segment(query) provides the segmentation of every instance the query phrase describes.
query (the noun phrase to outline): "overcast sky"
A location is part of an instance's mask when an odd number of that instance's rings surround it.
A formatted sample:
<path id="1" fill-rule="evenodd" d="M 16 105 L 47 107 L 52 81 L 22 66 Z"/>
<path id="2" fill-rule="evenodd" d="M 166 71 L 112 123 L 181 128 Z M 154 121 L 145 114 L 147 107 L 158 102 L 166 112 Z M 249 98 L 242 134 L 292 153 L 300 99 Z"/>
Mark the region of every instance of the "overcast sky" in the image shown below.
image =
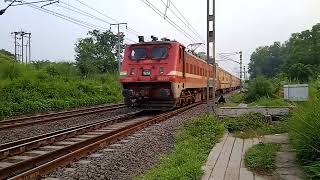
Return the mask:
<path id="1" fill-rule="evenodd" d="M 320 21 L 320 0 L 216 0 L 216 53 L 228 52 L 243 51 L 245 65 L 249 62 L 250 54 L 259 46 L 268 45 L 275 41 L 284 41 L 288 39 L 292 33 L 299 32 L 310 28 Z M 71 61 L 74 60 L 74 45 L 78 39 L 86 36 L 88 29 L 71 23 L 27 6 L 10 7 L 5 14 L 0 17 L 0 49 L 2 48 L 14 52 L 13 37 L 9 34 L 13 31 L 25 30 L 32 32 L 32 55 L 33 59 L 45 59 L 58 61 L 65 60 Z M 192 43 L 192 41 L 176 30 L 167 22 L 161 17 L 153 11 L 140 0 L 80 0 L 119 22 L 127 22 L 129 27 L 141 34 L 147 37 L 154 35 L 160 37 L 167 37 L 181 42 L 186 45 Z M 171 0 L 174 4 L 196 30 L 202 39 L 206 39 L 206 0 Z M 109 30 L 109 24 L 104 22 L 91 19 L 62 8 L 57 5 L 50 5 L 45 8 L 94 24 Z M 75 0 L 59 0 L 62 2 L 75 6 L 108 22 L 114 23 L 116 22 L 80 4 Z M 194 34 L 168 10 L 168 18 L 172 20 L 191 35 L 195 42 L 201 42 L 201 40 Z M 219 62 L 220 66 L 236 74 L 238 65 L 231 62 Z M 160 0 L 148 0 L 163 12 L 165 11 L 165 7 Z M 131 32 L 125 32 L 127 38 L 137 41 L 136 35 Z M 8 4 L 1 0 L 0 3 L 0 10 Z M 231 58 L 237 59 L 239 57 L 235 56 Z M 173 10 L 173 4 L 169 5 Z"/>

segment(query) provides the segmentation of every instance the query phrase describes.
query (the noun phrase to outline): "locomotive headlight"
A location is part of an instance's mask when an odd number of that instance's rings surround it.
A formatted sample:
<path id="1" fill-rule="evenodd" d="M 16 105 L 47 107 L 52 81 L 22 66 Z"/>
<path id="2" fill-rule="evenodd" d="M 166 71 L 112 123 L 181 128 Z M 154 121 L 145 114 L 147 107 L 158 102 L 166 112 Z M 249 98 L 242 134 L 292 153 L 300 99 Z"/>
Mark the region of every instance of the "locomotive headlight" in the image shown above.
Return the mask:
<path id="1" fill-rule="evenodd" d="M 130 75 L 135 75 L 135 69 L 133 68 L 131 68 L 130 73 Z"/>
<path id="2" fill-rule="evenodd" d="M 161 67 L 159 69 L 159 74 L 162 74 L 160 75 L 164 74 L 164 69 L 165 68 Z"/>

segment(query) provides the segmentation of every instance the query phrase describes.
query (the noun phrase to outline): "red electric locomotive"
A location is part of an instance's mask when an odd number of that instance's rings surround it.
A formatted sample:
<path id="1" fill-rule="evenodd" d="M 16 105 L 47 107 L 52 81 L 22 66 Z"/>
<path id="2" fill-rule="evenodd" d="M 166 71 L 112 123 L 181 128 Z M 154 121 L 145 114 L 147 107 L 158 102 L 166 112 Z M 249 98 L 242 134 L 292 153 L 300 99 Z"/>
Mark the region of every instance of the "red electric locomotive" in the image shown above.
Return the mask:
<path id="1" fill-rule="evenodd" d="M 123 87 L 123 94 L 126 106 L 138 107 L 146 109 L 161 110 L 166 110 L 181 106 L 205 99 L 206 97 L 206 90 L 208 77 L 212 79 L 212 65 L 208 65 L 205 61 L 196 56 L 191 53 L 185 51 L 185 47 L 181 44 L 175 41 L 171 41 L 166 39 L 159 41 L 144 42 L 143 37 L 139 37 L 139 43 L 126 46 L 124 53 L 124 58 L 120 74 L 120 81 Z M 239 83 L 231 83 L 231 81 L 238 78 L 231 77 L 228 89 L 239 87 Z M 216 79 L 216 84 L 219 84 L 219 76 Z M 217 88 L 217 92 L 221 89 Z M 211 93 L 213 92 L 211 87 Z"/>

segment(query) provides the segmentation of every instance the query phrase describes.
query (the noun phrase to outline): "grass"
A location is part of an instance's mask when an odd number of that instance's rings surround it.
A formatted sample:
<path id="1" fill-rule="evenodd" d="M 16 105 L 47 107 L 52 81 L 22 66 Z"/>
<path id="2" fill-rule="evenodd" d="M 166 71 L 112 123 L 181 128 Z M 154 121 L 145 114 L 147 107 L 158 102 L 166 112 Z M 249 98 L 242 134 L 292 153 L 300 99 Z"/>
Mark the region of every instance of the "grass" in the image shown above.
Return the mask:
<path id="1" fill-rule="evenodd" d="M 290 119 L 289 126 L 289 132 L 290 140 L 297 153 L 297 158 L 303 168 L 308 179 L 320 179 L 320 124 L 320 82 L 319 80 L 315 83 L 309 85 L 310 89 L 310 100 L 304 103 L 300 103 L 297 108 L 293 111 L 293 114 Z"/>
<path id="2" fill-rule="evenodd" d="M 205 115 L 194 119 L 188 123 L 177 133 L 176 138 L 176 142 L 173 149 L 171 153 L 161 156 L 160 163 L 152 168 L 151 170 L 147 171 L 145 175 L 144 175 L 135 179 L 173 179 L 171 180 L 180 179 L 200 179 L 203 173 L 204 172 L 200 169 L 206 160 L 209 153 L 212 148 L 215 144 L 222 136 L 224 132 L 223 124 L 218 122 L 213 116 L 209 115 Z"/>
<path id="3" fill-rule="evenodd" d="M 284 100 L 285 99 L 277 98 L 270 98 L 262 97 L 264 98 L 259 98 L 259 99 L 249 104 L 249 106 L 270 106 L 268 107 L 277 106 L 290 106 L 290 103 Z"/>
<path id="4" fill-rule="evenodd" d="M 78 72 L 77 68 L 71 63 L 53 63 L 47 62 L 35 63 L 27 65 L 6 61 L 0 61 L 0 119 L 17 115 L 60 110 L 102 104 L 119 102 L 122 100 L 121 89 L 117 80 L 117 76 L 113 74 L 96 74 L 89 77 L 81 77 Z"/>
<path id="5" fill-rule="evenodd" d="M 280 147 L 278 144 L 257 144 L 249 149 L 245 154 L 245 164 L 250 170 L 255 172 L 259 174 L 268 175 L 272 175 L 275 169 L 275 164 L 276 154 Z"/>
<path id="6" fill-rule="evenodd" d="M 229 99 L 231 101 L 229 102 L 236 103 L 238 104 L 243 102 L 245 97 L 245 94 L 241 92 L 237 92 L 237 93 L 232 94 Z"/>
<path id="7" fill-rule="evenodd" d="M 251 114 L 246 114 L 239 117 L 233 118 L 228 117 L 224 119 L 224 124 L 226 129 L 237 137 L 245 139 L 248 138 L 259 137 L 263 135 L 280 133 L 284 133 L 287 132 L 287 122 L 286 120 L 282 120 L 278 122 L 274 123 L 267 123 L 265 120 L 263 115 L 258 113 L 249 113 Z"/>

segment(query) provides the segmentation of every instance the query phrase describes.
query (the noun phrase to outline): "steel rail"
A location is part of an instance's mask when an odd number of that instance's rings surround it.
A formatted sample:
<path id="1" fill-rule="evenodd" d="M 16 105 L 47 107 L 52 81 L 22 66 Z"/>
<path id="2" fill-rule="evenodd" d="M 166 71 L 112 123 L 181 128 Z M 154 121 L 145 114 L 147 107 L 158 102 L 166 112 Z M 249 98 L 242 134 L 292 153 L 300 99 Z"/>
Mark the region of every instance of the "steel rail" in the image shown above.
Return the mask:
<path id="1" fill-rule="evenodd" d="M 5 130 L 19 127 L 37 124 L 52 121 L 64 119 L 74 117 L 86 115 L 105 111 L 109 111 L 117 109 L 123 108 L 126 106 L 123 104 L 115 104 L 111 105 L 101 106 L 87 108 L 83 108 L 74 110 L 66 111 L 51 113 L 42 114 L 33 116 L 23 117 L 18 118 L 14 119 L 4 120 L 0 121 L 0 130 Z"/>
<path id="2" fill-rule="evenodd" d="M 110 131 L 74 144 L 68 145 L 60 149 L 55 150 L 42 155 L 37 156 L 15 164 L 6 168 L 0 169 L 0 179 L 8 178 L 11 179 L 35 179 L 42 175 L 47 174 L 58 167 L 64 166 L 93 152 L 122 139 L 135 132 L 139 130 L 149 126 L 166 120 L 171 117 L 189 109 L 198 105 L 202 103 L 200 102 L 175 110 L 168 112 L 163 113 L 154 117 L 149 118 L 145 119 L 127 121 L 118 127 Z"/>
<path id="3" fill-rule="evenodd" d="M 76 135 L 82 134 L 89 131 L 100 128 L 119 122 L 123 121 L 136 116 L 142 112 L 143 111 L 135 111 L 137 112 L 133 112 L 117 116 L 111 118 L 103 119 L 100 121 L 83 125 L 65 129 L 58 131 L 46 134 L 17 141 L 1 145 L 0 148 L 0 160 L 8 157 L 23 153 L 24 152 L 43 146 L 47 145 L 52 144 L 57 141 L 61 141 L 68 138 L 72 137 Z"/>

